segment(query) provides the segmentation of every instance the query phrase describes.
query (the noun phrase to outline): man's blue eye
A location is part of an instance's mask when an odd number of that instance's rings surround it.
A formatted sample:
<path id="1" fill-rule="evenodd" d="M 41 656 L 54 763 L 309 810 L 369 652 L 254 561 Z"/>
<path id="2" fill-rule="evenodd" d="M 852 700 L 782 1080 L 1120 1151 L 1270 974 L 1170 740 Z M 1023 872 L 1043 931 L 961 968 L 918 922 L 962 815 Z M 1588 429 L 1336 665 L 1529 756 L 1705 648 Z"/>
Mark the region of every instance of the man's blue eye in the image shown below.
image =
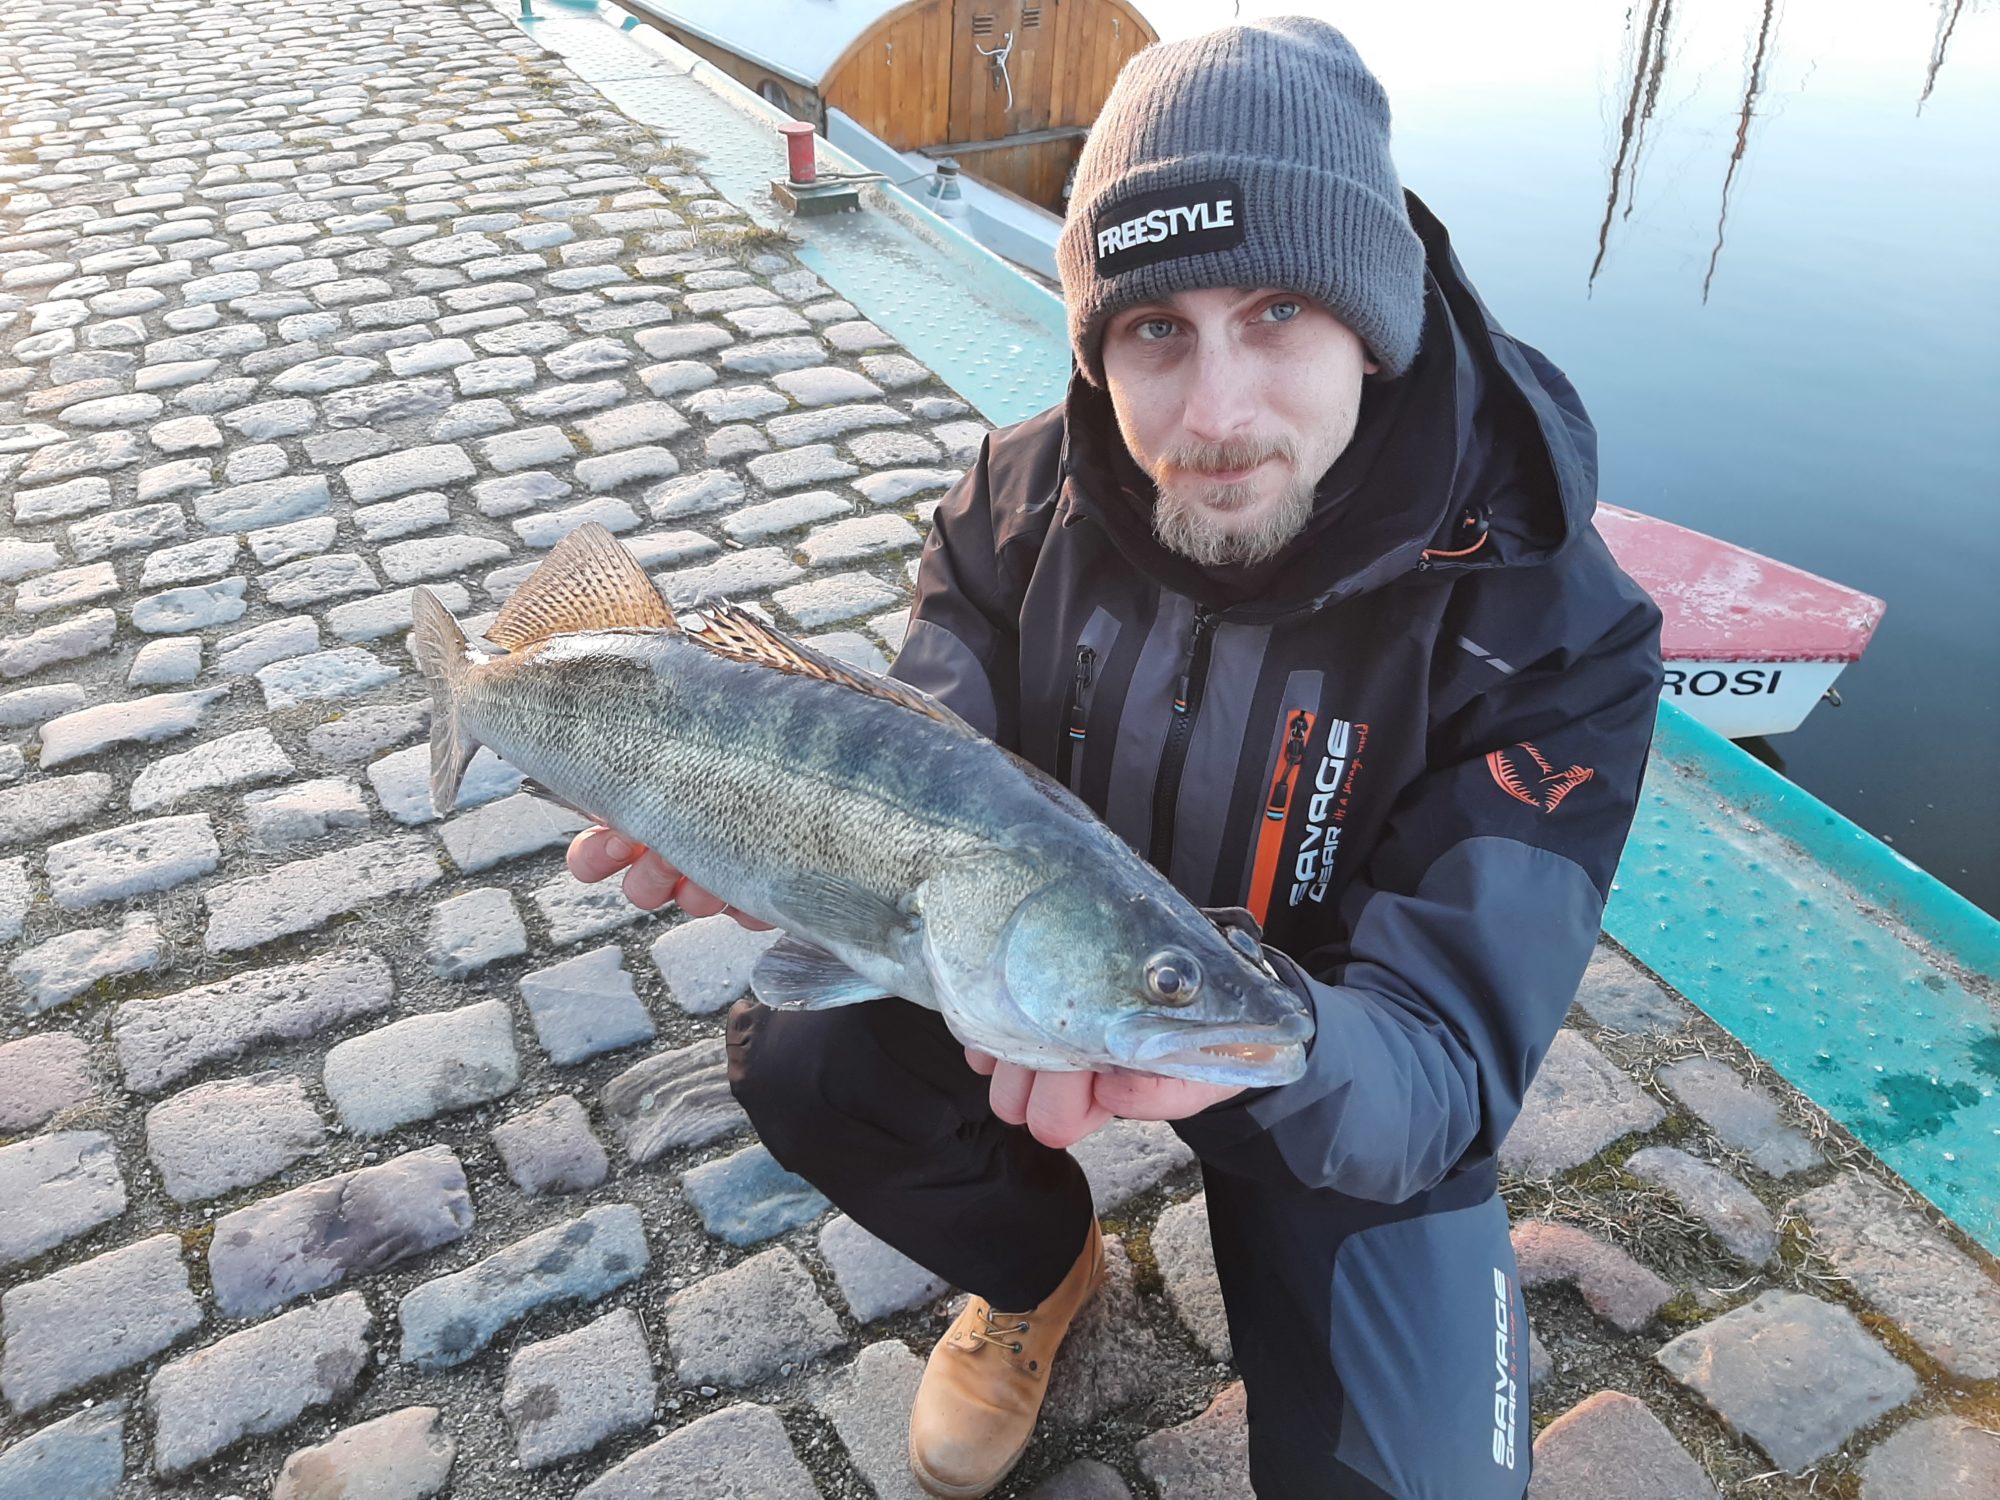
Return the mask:
<path id="1" fill-rule="evenodd" d="M 1161 319 L 1146 319 L 1137 325 L 1136 330 L 1142 339 L 1149 340 L 1163 339 L 1171 333 L 1173 326 L 1169 320 Z"/>
<path id="2" fill-rule="evenodd" d="M 1290 301 L 1273 303 L 1266 311 L 1277 321 L 1288 321 L 1296 317 L 1302 310 L 1300 303 Z"/>

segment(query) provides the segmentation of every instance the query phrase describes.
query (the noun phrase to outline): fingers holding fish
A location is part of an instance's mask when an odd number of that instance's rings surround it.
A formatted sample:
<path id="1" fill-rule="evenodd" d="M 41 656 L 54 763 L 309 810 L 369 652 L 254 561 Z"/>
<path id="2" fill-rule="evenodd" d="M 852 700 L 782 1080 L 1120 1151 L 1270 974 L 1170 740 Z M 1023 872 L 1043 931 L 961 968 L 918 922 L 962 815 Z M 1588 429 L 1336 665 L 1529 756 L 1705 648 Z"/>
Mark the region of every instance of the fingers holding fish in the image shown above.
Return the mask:
<path id="1" fill-rule="evenodd" d="M 1095 1081 L 1099 1075 L 1087 1071 L 1043 1072 L 988 1058 L 992 1063 L 989 1103 L 996 1116 L 1008 1124 L 1025 1126 L 1038 1141 L 1053 1148 L 1066 1149 L 1095 1132 L 1114 1116 L 1095 1096 Z"/>
<path id="2" fill-rule="evenodd" d="M 628 899 L 644 910 L 653 911 L 669 904 L 679 904 L 690 917 L 706 917 L 725 912 L 748 930 L 768 930 L 772 925 L 735 909 L 692 881 L 655 852 L 601 825 L 579 834 L 570 845 L 565 859 L 572 876 L 583 883 L 596 883 L 624 871 L 623 888 Z"/>
<path id="3" fill-rule="evenodd" d="M 1095 1074 L 1095 1099 L 1118 1118 L 1166 1121 L 1186 1118 L 1245 1092 L 1242 1086 L 1211 1084 L 1120 1069 L 1114 1069 Z"/>

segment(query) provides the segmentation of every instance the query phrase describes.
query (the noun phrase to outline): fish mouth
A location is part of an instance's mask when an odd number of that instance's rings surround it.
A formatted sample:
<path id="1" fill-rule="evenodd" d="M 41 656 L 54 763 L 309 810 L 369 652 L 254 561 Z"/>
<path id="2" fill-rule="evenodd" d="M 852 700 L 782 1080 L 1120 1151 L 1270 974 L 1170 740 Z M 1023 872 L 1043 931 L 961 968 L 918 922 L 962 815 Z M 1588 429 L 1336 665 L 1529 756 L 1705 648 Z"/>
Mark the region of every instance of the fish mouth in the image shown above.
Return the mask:
<path id="1" fill-rule="evenodd" d="M 1115 1061 L 1133 1070 L 1204 1082 L 1272 1087 L 1295 1081 L 1305 1070 L 1305 1044 L 1314 1032 L 1311 1018 L 1298 1012 L 1269 1023 L 1202 1023 L 1148 1015 L 1133 1017 L 1108 1028 L 1104 1039 Z"/>

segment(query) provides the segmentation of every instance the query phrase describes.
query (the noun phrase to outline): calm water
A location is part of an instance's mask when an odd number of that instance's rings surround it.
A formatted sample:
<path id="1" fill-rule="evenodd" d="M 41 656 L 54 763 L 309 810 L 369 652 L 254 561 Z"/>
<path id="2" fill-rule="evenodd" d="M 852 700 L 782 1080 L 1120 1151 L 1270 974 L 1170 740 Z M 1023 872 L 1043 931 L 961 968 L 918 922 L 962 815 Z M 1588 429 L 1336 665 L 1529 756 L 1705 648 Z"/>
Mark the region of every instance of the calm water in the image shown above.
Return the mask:
<path id="1" fill-rule="evenodd" d="M 1642 0 L 1406 1 L 1394 5 L 1244 0 L 1243 14 L 1312 13 L 1343 27 L 1390 92 L 1400 173 L 1446 221 L 1472 278 L 1505 326 L 1547 351 L 1575 379 L 1601 431 L 1604 497 L 1733 541 L 1886 599 L 1888 611 L 1864 659 L 1841 676 L 1842 708 L 1821 707 L 1773 748 L 1790 777 L 1988 910 L 2000 913 L 2000 64 L 2000 5 L 1969 0 Z M 1138 0 L 1163 37 L 1188 34 L 1231 19 L 1229 0 Z"/>

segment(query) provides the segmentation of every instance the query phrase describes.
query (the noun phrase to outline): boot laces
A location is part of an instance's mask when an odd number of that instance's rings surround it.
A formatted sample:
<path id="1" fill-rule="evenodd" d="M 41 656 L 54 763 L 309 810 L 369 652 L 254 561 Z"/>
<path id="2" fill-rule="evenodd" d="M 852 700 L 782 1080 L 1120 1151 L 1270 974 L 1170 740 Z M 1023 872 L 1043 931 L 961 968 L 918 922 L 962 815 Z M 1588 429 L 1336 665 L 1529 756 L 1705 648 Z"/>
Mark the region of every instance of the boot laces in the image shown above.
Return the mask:
<path id="1" fill-rule="evenodd" d="M 1029 1324 L 1025 1315 L 999 1312 L 988 1306 L 981 1310 L 986 1327 L 969 1329 L 969 1336 L 982 1342 L 1016 1355 L 1023 1353 L 1023 1344 L 1011 1336 L 1029 1332 Z M 1001 1327 L 1001 1320 L 1016 1319 L 1011 1327 Z"/>

